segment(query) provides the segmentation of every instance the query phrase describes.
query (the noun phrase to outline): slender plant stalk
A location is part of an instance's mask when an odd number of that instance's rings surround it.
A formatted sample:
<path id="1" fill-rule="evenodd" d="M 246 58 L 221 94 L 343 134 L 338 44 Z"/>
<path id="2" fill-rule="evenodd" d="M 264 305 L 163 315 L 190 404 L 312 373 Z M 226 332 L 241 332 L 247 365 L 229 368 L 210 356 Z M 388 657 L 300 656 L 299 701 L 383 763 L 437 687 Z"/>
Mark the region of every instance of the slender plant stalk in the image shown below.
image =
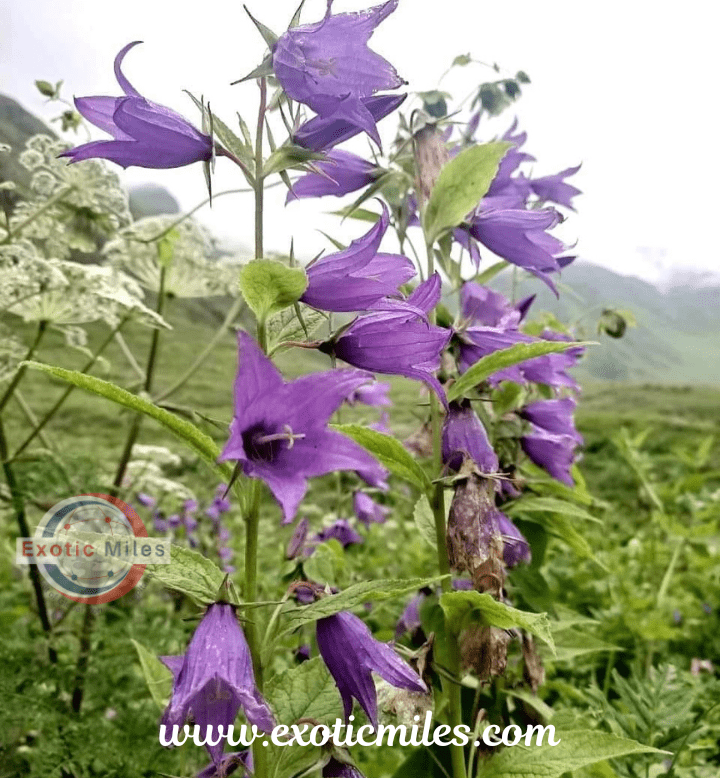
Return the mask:
<path id="1" fill-rule="evenodd" d="M 30 434 L 13 453 L 11 461 L 16 459 L 38 435 L 42 435 L 42 431 L 49 422 L 55 415 L 76 387 L 71 385 L 67 387 L 52 407 L 46 413 L 40 421 L 34 424 L 34 428 Z M 82 368 L 80 372 L 84 374 L 88 372 L 99 358 L 104 350 L 109 344 L 128 320 L 129 317 L 125 317 L 110 333 Z"/>
<path id="2" fill-rule="evenodd" d="M 15 373 L 8 386 L 0 399 L 0 413 L 3 410 L 12 397 L 26 370 L 26 365 L 21 365 Z M 24 357 L 23 361 L 30 360 L 37 349 L 47 329 L 47 321 L 41 320 L 38 324 L 37 332 L 34 339 Z"/>
<path id="3" fill-rule="evenodd" d="M 16 388 L 14 398 L 26 419 L 34 429 L 41 423 L 26 400 L 20 391 Z M 40 431 L 37 434 L 43 446 L 47 449 L 57 452 L 57 448 L 49 439 L 44 432 Z"/>
<path id="4" fill-rule="evenodd" d="M 35 211 L 13 229 L 9 229 L 7 234 L 0 244 L 4 244 L 8 243 L 13 239 L 47 210 L 71 193 L 75 189 L 75 185 L 71 185 L 61 190 L 47 200 L 39 209 Z"/>
<path id="5" fill-rule="evenodd" d="M 446 632 L 445 639 L 447 654 L 448 668 L 453 680 L 442 678 L 442 687 L 448 699 L 447 721 L 450 726 L 454 728 L 462 724 L 462 717 L 460 675 L 460 656 L 458 642 L 453 634 Z M 444 488 L 442 483 L 435 483 L 430 501 L 435 523 L 439 572 L 443 575 L 449 575 L 450 569 L 447 549 L 446 532 Z M 431 422 L 433 449 L 433 460 L 435 472 L 439 474 L 442 469 L 442 445 L 440 411 L 436 395 L 431 393 L 430 400 Z M 453 778 L 467 778 L 464 750 L 462 746 L 450 745 Z M 431 277 L 435 271 L 432 244 L 426 243 L 427 253 L 427 278 Z M 452 589 L 451 579 L 447 577 L 442 582 L 443 591 L 449 593 Z M 431 324 L 435 324 L 435 310 L 429 314 Z"/>
<path id="6" fill-rule="evenodd" d="M 119 492 L 124 478 L 134 445 L 138 437 L 143 417 L 138 413 L 134 419 L 127 438 L 114 479 L 111 495 L 115 497 Z M 155 368 L 157 363 L 157 357 L 161 330 L 157 328 L 153 330 L 145 374 L 145 380 L 143 386 L 144 391 L 149 394 L 151 392 Z M 162 266 L 160 272 L 159 285 L 156 309 L 157 314 L 162 316 L 165 300 L 165 286 L 166 268 Z"/>
<path id="7" fill-rule="evenodd" d="M 85 607 L 80 639 L 80 649 L 76 667 L 76 671 L 71 703 L 72 709 L 74 713 L 79 714 L 81 709 L 84 693 L 85 680 L 91 651 L 92 629 L 95 619 L 93 608 L 91 604 L 86 604 Z"/>
<path id="8" fill-rule="evenodd" d="M 30 531 L 27 521 L 23 497 L 17 482 L 13 468 L 8 459 L 8 449 L 2 420 L 0 416 L 0 457 L 4 474 L 12 500 L 13 507 L 19 527 L 21 537 L 30 537 Z M 29 564 L 28 570 L 35 596 L 38 612 L 42 627 L 48 639 L 48 655 L 51 663 L 57 663 L 57 653 L 52 644 L 52 626 L 48 615 L 48 611 L 42 587 L 41 578 L 37 565 Z"/>
<path id="9" fill-rule="evenodd" d="M 263 230 L 264 180 L 263 173 L 263 133 L 267 103 L 267 85 L 265 77 L 259 80 L 260 96 L 255 144 L 255 258 L 262 258 L 264 253 Z M 260 484 L 254 480 L 250 500 L 250 506 L 245 519 L 245 576 L 244 597 L 245 601 L 251 603 L 257 600 L 257 558 L 259 531 Z M 256 685 L 261 694 L 263 690 L 263 673 L 258 626 L 254 618 L 246 624 L 245 632 L 253 663 Z M 258 739 L 252 746 L 255 778 L 267 778 L 267 764 L 266 751 Z M 257 327 L 258 342 L 264 353 L 267 349 L 265 323 L 258 320 Z"/>

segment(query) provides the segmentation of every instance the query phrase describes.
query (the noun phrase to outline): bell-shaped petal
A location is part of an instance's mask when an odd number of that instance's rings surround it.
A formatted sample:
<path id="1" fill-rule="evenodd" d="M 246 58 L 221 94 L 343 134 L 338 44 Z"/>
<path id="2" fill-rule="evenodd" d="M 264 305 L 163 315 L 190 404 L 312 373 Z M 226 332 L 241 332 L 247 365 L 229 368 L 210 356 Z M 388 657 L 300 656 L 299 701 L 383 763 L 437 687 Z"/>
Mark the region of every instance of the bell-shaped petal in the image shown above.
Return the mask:
<path id="1" fill-rule="evenodd" d="M 404 83 L 390 63 L 370 49 L 367 44 L 375 29 L 397 6 L 399 0 L 391 0 L 381 5 L 360 12 L 331 15 L 332 0 L 330 0 L 325 18 L 319 22 L 291 28 L 279 38 L 273 50 L 273 68 L 276 76 L 288 97 L 305 104 L 321 116 L 347 117 L 349 121 L 363 122 L 358 116 L 364 112 L 369 113 L 363 101 L 383 90 L 395 89 Z"/>
<path id="2" fill-rule="evenodd" d="M 568 168 L 556 174 L 542 177 L 534 178 L 529 180 L 529 185 L 533 192 L 541 201 L 550 202 L 575 210 L 571 200 L 576 196 L 582 193 L 579 189 L 565 182 L 565 178 L 575 175 L 580 170 L 580 165 L 574 167 Z"/>
<path id="3" fill-rule="evenodd" d="M 159 169 L 181 167 L 197 161 L 207 161 L 211 159 L 213 146 L 211 137 L 197 130 L 181 115 L 170 109 L 147 100 L 134 89 L 122 72 L 122 61 L 129 50 L 140 42 L 133 42 L 124 47 L 117 55 L 115 61 L 115 74 L 125 96 L 121 97 L 96 96 L 76 98 L 75 105 L 79 113 L 90 122 L 113 137 L 112 141 L 95 141 L 67 150 L 60 155 L 74 162 L 92 158 L 102 158 L 116 163 L 125 168 L 131 166 Z"/>
<path id="4" fill-rule="evenodd" d="M 443 462 L 453 470 L 460 471 L 465 460 L 472 460 L 479 471 L 486 474 L 497 472 L 499 467 L 498 459 L 490 443 L 484 427 L 475 413 L 469 401 L 465 401 L 461 403 L 451 402 L 445 418 L 442 431 L 442 454 Z"/>
<path id="5" fill-rule="evenodd" d="M 567 435 L 571 437 L 579 444 L 583 442 L 583 438 L 575 427 L 573 415 L 577 403 L 573 397 L 565 397 L 560 399 L 540 400 L 525 406 L 520 412 L 521 416 L 531 422 L 535 426 L 555 435 Z"/>
<path id="6" fill-rule="evenodd" d="M 204 734 L 206 726 L 227 728 L 234 720 L 241 707 L 249 723 L 268 733 L 275 725 L 272 712 L 256 687 L 250 653 L 245 637 L 238 623 L 233 606 L 221 602 L 211 605 L 195 631 L 184 656 L 160 657 L 174 674 L 174 686 L 170 701 L 161 720 L 167 727 L 182 726 L 190 715 Z M 214 763 L 218 764 L 222 757 L 223 739 L 215 745 L 207 747 Z"/>
<path id="7" fill-rule="evenodd" d="M 353 497 L 353 507 L 355 514 L 359 521 L 368 526 L 373 523 L 384 523 L 390 513 L 390 509 L 377 503 L 368 495 L 362 492 L 356 491 Z"/>
<path id="8" fill-rule="evenodd" d="M 288 193 L 286 203 L 299 198 L 320 197 L 328 195 L 341 196 L 356 191 L 374 182 L 381 172 L 374 164 L 354 154 L 341 150 L 332 150 L 327 153 L 327 160 L 318 161 L 313 164 L 322 173 L 308 173 L 294 182 L 292 190 Z"/>
<path id="9" fill-rule="evenodd" d="M 440 275 L 436 274 L 417 288 L 407 301 L 407 305 L 399 304 L 397 310 L 367 314 L 356 319 L 331 346 L 337 357 L 354 366 L 379 373 L 403 376 L 422 381 L 436 393 L 442 402 L 446 404 L 445 394 L 434 373 L 440 368 L 441 355 L 452 334 L 450 330 L 429 324 L 424 316 L 439 300 Z"/>
<path id="10" fill-rule="evenodd" d="M 372 676 L 373 670 L 392 686 L 418 692 L 427 692 L 427 688 L 420 677 L 387 645 L 376 640 L 362 620 L 347 611 L 316 621 L 316 630 L 318 649 L 339 690 L 342 699 L 346 720 L 352 711 L 353 697 L 357 700 L 374 726 L 377 727 L 377 698 Z"/>
<path id="11" fill-rule="evenodd" d="M 497 512 L 497 522 L 503 541 L 503 560 L 506 566 L 511 568 L 522 562 L 529 563 L 532 557 L 530 548 L 528 542 L 513 522 L 503 512 Z"/>
<path id="12" fill-rule="evenodd" d="M 365 450 L 348 438 L 327 428 L 327 422 L 338 406 L 360 386 L 372 380 L 372 375 L 354 370 L 339 370 L 303 376 L 286 384 L 277 370 L 247 333 L 238 332 L 239 364 L 235 385 L 235 414 L 230 426 L 230 436 L 220 456 L 220 461 L 237 460 L 246 476 L 264 480 L 282 507 L 285 521 L 291 521 L 307 489 L 307 479 L 338 470 L 354 470 L 371 485 L 384 489 L 386 472 Z"/>
<path id="13" fill-rule="evenodd" d="M 578 442 L 574 436 L 563 434 L 554 434 L 534 425 L 531 425 L 531 432 L 520 439 L 522 449 L 535 464 L 544 469 L 555 479 L 571 487 L 575 484 L 570 473 L 575 457 L 575 450 Z"/>
<path id="14" fill-rule="evenodd" d="M 344 547 L 355 544 L 360 544 L 364 543 L 364 538 L 352 528 L 346 519 L 341 519 L 336 521 L 331 525 L 325 528 L 315 535 L 312 541 L 316 544 L 322 543 L 332 539 L 336 540 Z"/>
<path id="15" fill-rule="evenodd" d="M 347 249 L 327 256 L 310 265 L 307 270 L 308 286 L 301 299 L 305 303 L 321 310 L 341 312 L 367 310 L 387 296 L 399 296 L 398 287 L 414 276 L 416 271 L 411 261 L 403 256 L 377 253 L 389 223 L 388 208 L 383 204 L 383 213 L 377 223 L 362 237 L 352 242 Z"/>

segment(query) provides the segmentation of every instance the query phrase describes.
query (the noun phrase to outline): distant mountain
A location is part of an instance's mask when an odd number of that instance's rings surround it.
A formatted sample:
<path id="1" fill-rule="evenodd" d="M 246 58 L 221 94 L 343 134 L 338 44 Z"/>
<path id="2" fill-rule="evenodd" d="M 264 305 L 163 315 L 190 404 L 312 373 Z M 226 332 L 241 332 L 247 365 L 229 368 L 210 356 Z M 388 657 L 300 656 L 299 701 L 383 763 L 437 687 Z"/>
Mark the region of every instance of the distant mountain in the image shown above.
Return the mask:
<path id="1" fill-rule="evenodd" d="M 599 341 L 602 345 L 590 348 L 578 374 L 593 379 L 666 383 L 720 383 L 720 285 L 672 286 L 663 291 L 640 279 L 621 275 L 591 263 L 574 263 L 562 272 L 559 287 L 559 300 L 542 284 L 534 280 L 521 283 L 516 293 L 517 297 L 538 293 L 531 312 L 549 311 L 564 322 L 575 323 L 581 337 Z M 597 333 L 596 323 L 604 307 L 629 310 L 638 322 L 636 327 L 627 329 L 625 336 L 617 340 Z M 507 281 L 496 285 L 504 292 L 508 292 Z"/>
<path id="2" fill-rule="evenodd" d="M 180 212 L 180 207 L 177 201 L 168 190 L 158 184 L 145 184 L 129 189 L 129 208 L 134 219 L 138 220 L 147 217 L 169 214 L 176 214 Z"/>

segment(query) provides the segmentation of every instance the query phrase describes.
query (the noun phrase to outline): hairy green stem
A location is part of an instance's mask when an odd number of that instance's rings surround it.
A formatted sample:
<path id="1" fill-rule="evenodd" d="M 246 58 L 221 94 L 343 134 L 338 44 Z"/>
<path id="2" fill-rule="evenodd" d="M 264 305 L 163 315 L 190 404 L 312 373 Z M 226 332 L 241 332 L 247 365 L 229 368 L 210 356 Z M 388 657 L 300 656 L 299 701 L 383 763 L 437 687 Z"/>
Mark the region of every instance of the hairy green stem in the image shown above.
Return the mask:
<path id="1" fill-rule="evenodd" d="M 260 483 L 253 481 L 249 507 L 245 520 L 245 574 L 244 601 L 250 603 L 257 601 L 257 558 L 259 534 Z M 264 180 L 263 171 L 263 134 L 267 104 L 267 85 L 265 77 L 259 80 L 260 96 L 255 146 L 255 258 L 262 258 L 264 253 L 263 234 Z M 263 674 L 258 625 L 253 617 L 246 625 L 245 632 L 253 663 L 256 686 L 261 694 L 263 690 Z M 252 746 L 255 778 L 267 778 L 267 762 L 266 751 L 258 739 Z M 265 322 L 257 320 L 257 332 L 259 344 L 265 353 L 267 349 Z"/>
<path id="2" fill-rule="evenodd" d="M 12 466 L 8 460 L 8 448 L 1 416 L 0 419 L 0 460 L 11 497 L 13 506 L 21 537 L 30 537 L 30 531 L 25 512 L 24 500 Z M 37 565 L 29 564 L 28 571 L 35 596 L 38 612 L 42 627 L 48 639 L 48 655 L 51 663 L 57 663 L 57 653 L 52 644 L 52 626 L 48 615 L 48 611 L 42 587 L 41 578 Z"/>
<path id="3" fill-rule="evenodd" d="M 460 675 L 460 653 L 456 636 L 447 630 L 445 635 L 448 669 L 454 680 L 441 679 L 442 688 L 448 700 L 447 723 L 453 728 L 462 724 L 461 687 L 459 683 Z M 444 485 L 441 482 L 434 484 L 430 499 L 435 524 L 439 572 L 446 577 L 450 572 L 446 536 Z M 434 472 L 440 475 L 442 471 L 442 431 L 440 413 L 437 396 L 431 392 L 430 403 Z M 467 778 L 464 750 L 461 745 L 450 745 L 453 778 Z M 427 279 L 435 273 L 433 249 L 431 243 L 426 243 L 427 257 Z M 444 592 L 452 592 L 452 583 L 450 577 L 443 578 L 442 587 Z M 429 315 L 430 323 L 434 325 L 436 317 L 434 309 Z"/>
<path id="4" fill-rule="evenodd" d="M 71 385 L 66 388 L 56 402 L 46 413 L 41 420 L 34 425 L 34 428 L 30 434 L 13 453 L 11 461 L 17 458 L 38 435 L 41 435 L 44 428 L 55 415 L 76 387 Z M 84 374 L 88 372 L 99 358 L 104 350 L 127 321 L 129 317 L 125 317 L 109 334 L 82 368 L 80 372 Z"/>

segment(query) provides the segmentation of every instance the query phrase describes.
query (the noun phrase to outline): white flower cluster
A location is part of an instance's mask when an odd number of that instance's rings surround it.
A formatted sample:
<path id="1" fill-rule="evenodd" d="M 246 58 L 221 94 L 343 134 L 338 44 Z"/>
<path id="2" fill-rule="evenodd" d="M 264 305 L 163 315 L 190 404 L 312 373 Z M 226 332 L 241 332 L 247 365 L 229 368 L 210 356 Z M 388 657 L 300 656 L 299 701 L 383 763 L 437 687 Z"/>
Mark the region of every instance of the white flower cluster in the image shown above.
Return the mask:
<path id="1" fill-rule="evenodd" d="M 168 498 L 173 505 L 189 500 L 196 500 L 195 494 L 183 484 L 166 476 L 165 469 L 178 469 L 182 464 L 182 458 L 165 447 L 157 446 L 134 445 L 132 452 L 132 458 L 128 464 L 123 485 L 136 493 L 142 492 L 152 495 L 159 503 Z"/>
<path id="2" fill-rule="evenodd" d="M 121 230 L 117 237 L 106 244 L 104 252 L 110 265 L 124 270 L 135 276 L 143 287 L 157 293 L 160 287 L 161 268 L 165 269 L 164 289 L 166 294 L 187 298 L 231 295 L 236 296 L 239 292 L 237 280 L 240 267 L 238 262 L 214 259 L 215 247 L 207 231 L 193 219 L 187 219 L 172 227 L 177 217 L 169 216 L 156 216 L 142 219 Z"/>
<path id="3" fill-rule="evenodd" d="M 88 253 L 94 253 L 102 243 L 115 234 L 117 230 L 131 221 L 127 197 L 116 174 L 97 161 L 88 161 L 80 165 L 69 165 L 65 159 L 59 159 L 57 155 L 67 147 L 65 143 L 44 135 L 37 135 L 27 140 L 26 149 L 19 156 L 20 163 L 33 174 L 30 183 L 31 196 L 17 205 L 10 219 L 10 231 L 18 237 L 28 238 L 41 245 L 46 256 L 68 258 L 72 250 Z"/>

